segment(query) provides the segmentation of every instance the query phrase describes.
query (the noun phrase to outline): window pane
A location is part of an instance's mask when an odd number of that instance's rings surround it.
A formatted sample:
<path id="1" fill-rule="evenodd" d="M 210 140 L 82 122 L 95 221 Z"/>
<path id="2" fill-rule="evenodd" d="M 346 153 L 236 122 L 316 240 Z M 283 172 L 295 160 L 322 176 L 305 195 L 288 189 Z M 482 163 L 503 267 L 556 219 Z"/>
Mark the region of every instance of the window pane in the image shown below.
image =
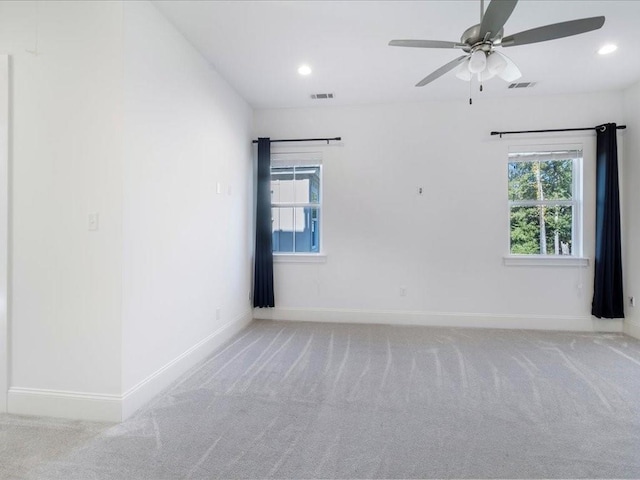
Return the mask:
<path id="1" fill-rule="evenodd" d="M 272 207 L 272 230 L 273 252 L 294 252 L 294 208 L 286 207 Z"/>
<path id="2" fill-rule="evenodd" d="M 306 166 L 302 167 L 295 167 L 295 203 L 319 203 L 320 181 L 320 167 L 316 166 Z"/>
<path id="3" fill-rule="evenodd" d="M 573 170 L 573 159 L 564 159 L 562 160 L 540 161 L 529 161 L 509 162 L 508 168 L 509 188 L 509 200 L 572 200 Z"/>
<path id="4" fill-rule="evenodd" d="M 525 207 L 517 206 L 510 209 L 510 253 L 515 254 L 571 255 L 572 251 L 573 206 L 539 206 Z"/>
<path id="5" fill-rule="evenodd" d="M 573 160 L 569 159 L 564 160 L 560 160 L 540 162 L 540 171 L 541 187 L 545 200 L 572 200 L 573 172 Z"/>
<path id="6" fill-rule="evenodd" d="M 306 208 L 296 208 L 295 243 L 295 252 L 310 252 L 319 253 L 319 208 L 308 207 Z"/>
<path id="7" fill-rule="evenodd" d="M 294 208 L 290 207 L 272 207 L 272 230 L 273 252 L 310 252 L 319 253 L 319 248 L 320 229 L 319 224 L 319 208 L 311 207 L 298 207 Z"/>
<path id="8" fill-rule="evenodd" d="M 510 214 L 510 250 L 511 254 L 540 254 L 540 222 L 539 207 L 512 207 Z"/>
<path id="9" fill-rule="evenodd" d="M 546 253 L 549 255 L 571 255 L 572 251 L 573 208 L 570 206 L 551 206 L 544 209 L 544 224 L 546 236 Z"/>
<path id="10" fill-rule="evenodd" d="M 271 167 L 271 203 L 290 203 L 294 201 L 294 172 L 293 167 Z"/>
<path id="11" fill-rule="evenodd" d="M 508 176 L 509 182 L 508 186 L 509 200 L 526 200 L 537 199 L 535 172 L 534 167 L 534 162 L 526 162 L 509 162 L 508 167 Z"/>

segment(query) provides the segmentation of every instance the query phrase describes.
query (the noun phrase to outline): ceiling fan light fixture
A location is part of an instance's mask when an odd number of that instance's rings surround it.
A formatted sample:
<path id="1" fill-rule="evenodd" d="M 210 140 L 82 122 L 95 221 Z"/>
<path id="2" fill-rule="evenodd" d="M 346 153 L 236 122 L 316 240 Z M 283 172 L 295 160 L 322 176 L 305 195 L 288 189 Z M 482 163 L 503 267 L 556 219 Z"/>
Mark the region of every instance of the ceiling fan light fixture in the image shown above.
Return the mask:
<path id="1" fill-rule="evenodd" d="M 469 59 L 466 59 L 456 70 L 455 74 L 457 78 L 458 78 L 465 81 L 470 81 L 472 76 L 472 74 L 470 70 L 469 69 Z"/>
<path id="2" fill-rule="evenodd" d="M 482 50 L 477 50 L 472 53 L 469 60 L 468 67 L 470 72 L 475 74 L 481 72 L 486 68 L 487 62 L 487 58 L 485 52 Z"/>
<path id="3" fill-rule="evenodd" d="M 484 82 L 494 77 L 496 74 L 491 72 L 487 69 L 486 69 L 481 72 L 478 72 L 477 76 L 480 83 Z"/>
<path id="4" fill-rule="evenodd" d="M 501 73 L 507 67 L 507 63 L 505 59 L 498 52 L 494 52 L 488 56 L 487 61 L 487 69 L 492 75 L 496 75 Z"/>
<path id="5" fill-rule="evenodd" d="M 500 73 L 497 75 L 502 79 L 507 82 L 512 82 L 522 77 L 520 70 L 516 66 L 512 63 Z"/>

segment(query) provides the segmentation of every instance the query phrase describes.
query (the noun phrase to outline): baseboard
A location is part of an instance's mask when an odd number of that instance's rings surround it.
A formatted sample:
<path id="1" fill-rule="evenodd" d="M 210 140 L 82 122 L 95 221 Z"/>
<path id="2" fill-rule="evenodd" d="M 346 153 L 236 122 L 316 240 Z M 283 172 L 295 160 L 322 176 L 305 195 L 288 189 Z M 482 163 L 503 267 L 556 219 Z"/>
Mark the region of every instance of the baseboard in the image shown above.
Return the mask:
<path id="1" fill-rule="evenodd" d="M 630 320 L 626 319 L 624 323 L 624 333 L 637 339 L 640 339 L 640 322 L 634 320 Z"/>
<path id="2" fill-rule="evenodd" d="M 118 422 L 123 421 L 167 387 L 181 375 L 211 354 L 218 347 L 249 324 L 252 319 L 251 311 L 247 312 L 225 324 L 201 341 L 149 376 L 122 395 L 63 391 L 15 387 L 10 388 L 8 392 L 8 413 L 22 415 L 54 417 L 93 421 Z"/>
<path id="3" fill-rule="evenodd" d="M 121 418 L 121 396 L 117 395 L 89 393 L 13 387 L 8 390 L 8 414 L 55 417 L 83 420 L 113 422 L 119 422 Z"/>
<path id="4" fill-rule="evenodd" d="M 127 391 L 122 396 L 122 420 L 126 419 L 166 388 L 183 374 L 211 354 L 214 350 L 248 325 L 252 319 L 251 311 L 248 311 L 222 326 L 207 337 L 168 363 Z"/>
<path id="5" fill-rule="evenodd" d="M 293 321 L 348 323 L 405 325 L 484 328 L 519 329 L 602 332 L 623 332 L 623 323 L 622 319 L 602 320 L 589 316 L 560 316 L 485 314 L 399 311 L 361 310 L 335 309 L 310 309 L 277 307 L 269 309 L 253 309 L 253 319 Z"/>

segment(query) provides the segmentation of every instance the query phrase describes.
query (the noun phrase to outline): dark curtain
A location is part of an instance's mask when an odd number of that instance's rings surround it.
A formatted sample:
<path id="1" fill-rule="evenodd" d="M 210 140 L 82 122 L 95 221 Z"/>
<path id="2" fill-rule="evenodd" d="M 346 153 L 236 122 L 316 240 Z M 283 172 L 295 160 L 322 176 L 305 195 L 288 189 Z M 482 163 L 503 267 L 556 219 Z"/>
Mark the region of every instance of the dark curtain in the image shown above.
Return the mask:
<path id="1" fill-rule="evenodd" d="M 596 192 L 596 241 L 594 295 L 592 305 L 592 315 L 601 318 L 624 318 L 624 303 L 622 279 L 620 216 L 617 151 L 617 132 L 615 122 L 597 127 Z"/>
<path id="2" fill-rule="evenodd" d="M 256 229 L 253 302 L 254 307 L 274 307 L 273 263 L 272 244 L 271 183 L 270 160 L 270 138 L 258 138 L 257 180 L 256 209 Z"/>

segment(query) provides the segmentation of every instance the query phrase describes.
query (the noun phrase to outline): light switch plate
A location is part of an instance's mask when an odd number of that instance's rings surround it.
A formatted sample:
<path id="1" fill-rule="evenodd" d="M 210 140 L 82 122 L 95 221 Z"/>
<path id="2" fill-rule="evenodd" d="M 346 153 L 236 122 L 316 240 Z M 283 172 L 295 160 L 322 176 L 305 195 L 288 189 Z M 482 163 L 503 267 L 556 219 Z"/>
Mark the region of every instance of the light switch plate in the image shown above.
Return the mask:
<path id="1" fill-rule="evenodd" d="M 88 230 L 91 231 L 98 231 L 99 229 L 99 215 L 97 212 L 93 212 L 88 214 Z"/>

